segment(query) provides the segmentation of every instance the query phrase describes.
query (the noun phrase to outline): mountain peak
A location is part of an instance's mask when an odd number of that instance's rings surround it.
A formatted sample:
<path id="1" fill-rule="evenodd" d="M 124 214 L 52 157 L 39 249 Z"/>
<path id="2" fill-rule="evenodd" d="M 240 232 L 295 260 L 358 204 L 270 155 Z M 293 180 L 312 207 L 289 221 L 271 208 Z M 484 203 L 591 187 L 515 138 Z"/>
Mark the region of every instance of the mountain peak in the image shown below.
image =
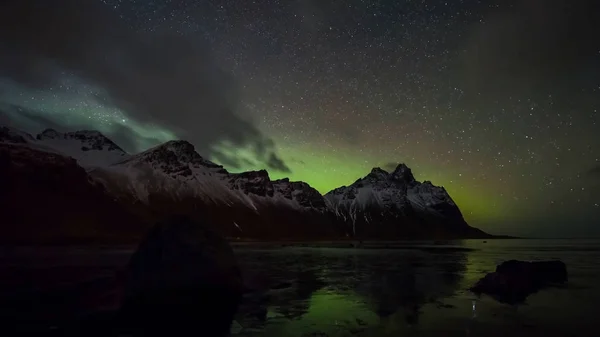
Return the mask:
<path id="1" fill-rule="evenodd" d="M 379 167 L 375 167 L 371 170 L 370 174 L 375 175 L 388 175 L 389 173 L 381 168 Z"/>
<path id="2" fill-rule="evenodd" d="M 193 144 L 183 140 L 171 140 L 157 146 L 149 149 L 141 153 L 145 158 L 152 160 L 158 159 L 167 161 L 172 160 L 180 160 L 188 162 L 200 161 L 204 161 L 204 158 L 197 153 Z"/>
<path id="3" fill-rule="evenodd" d="M 99 131 L 95 130 L 83 130 L 68 132 L 60 132 L 54 129 L 49 128 L 44 130 L 35 137 L 38 144 L 62 154 L 76 159 L 79 164 L 85 167 L 97 167 L 110 165 L 120 161 L 127 157 L 127 153 L 114 142 Z"/>
<path id="4" fill-rule="evenodd" d="M 248 171 L 233 174 L 239 177 L 243 177 L 249 179 L 266 179 L 270 180 L 269 175 L 267 170 L 263 169 L 260 170 Z"/>
<path id="5" fill-rule="evenodd" d="M 374 167 L 369 174 L 364 178 L 368 178 L 377 180 L 381 180 L 402 181 L 408 183 L 412 183 L 416 181 L 414 177 L 410 168 L 406 164 L 401 163 L 396 167 L 394 171 L 390 173 L 387 171 L 379 167 Z"/>
<path id="6" fill-rule="evenodd" d="M 264 170 L 252 171 L 248 171 L 229 175 L 229 184 L 233 189 L 242 191 L 247 194 L 253 194 L 263 196 L 273 197 L 274 193 L 274 188 L 267 171 L 263 169 Z"/>
<path id="7" fill-rule="evenodd" d="M 202 167 L 207 168 L 216 173 L 227 173 L 227 171 L 220 165 L 214 163 L 204 158 L 195 151 L 194 145 L 187 141 L 181 140 L 171 140 L 132 157 L 127 163 L 138 162 L 145 162 L 160 169 L 164 172 L 173 175 L 192 176 L 192 167 Z"/>
<path id="8" fill-rule="evenodd" d="M 195 150 L 194 145 L 187 141 L 183 140 L 172 140 L 164 143 L 155 148 L 156 150 L 163 151 L 167 151 L 172 152 L 178 155 L 183 155 L 188 156 L 192 158 L 197 156 L 201 157 Z"/>
<path id="9" fill-rule="evenodd" d="M 396 167 L 394 171 L 395 172 L 399 171 L 410 170 L 410 168 L 404 163 L 399 163 Z"/>
<path id="10" fill-rule="evenodd" d="M 87 151 L 94 150 L 103 151 L 101 150 L 115 151 L 124 156 L 126 152 L 110 139 L 98 130 L 82 130 L 62 133 L 54 129 L 49 128 L 44 130 L 36 136 L 37 141 L 76 140 L 81 142 L 81 151 Z"/>
<path id="11" fill-rule="evenodd" d="M 288 178 L 284 178 L 273 181 L 273 185 L 276 193 L 289 200 L 293 200 L 303 207 L 307 207 L 323 211 L 327 210 L 327 204 L 324 197 L 315 189 L 307 183 L 300 181 L 292 181 Z"/>
<path id="12" fill-rule="evenodd" d="M 34 140 L 33 136 L 25 132 L 9 127 L 0 127 L 0 142 L 17 143 L 26 143 L 33 142 Z"/>
<path id="13" fill-rule="evenodd" d="M 400 163 L 392 173 L 392 177 L 393 176 L 401 180 L 408 182 L 412 182 L 416 181 L 413 175 L 412 171 L 408 166 L 403 163 Z"/>
<path id="14" fill-rule="evenodd" d="M 50 139 L 55 139 L 62 138 L 62 134 L 54 129 L 50 128 L 44 130 L 39 134 L 36 137 L 37 140 Z"/>
<path id="15" fill-rule="evenodd" d="M 390 228 L 394 227 L 399 218 L 414 219 L 418 218 L 425 222 L 430 221 L 429 225 L 438 225 L 442 223 L 451 224 L 462 226 L 466 224 L 458 208 L 443 187 L 438 187 L 427 181 L 423 183 L 416 181 L 410 168 L 404 164 L 398 164 L 396 168 L 390 173 L 378 167 L 372 169 L 370 173 L 349 186 L 338 188 L 326 194 L 325 197 L 338 216 L 351 220 L 354 225 L 361 222 L 363 231 L 369 231 L 371 227 L 389 221 Z M 352 227 L 355 233 L 357 227 Z"/>

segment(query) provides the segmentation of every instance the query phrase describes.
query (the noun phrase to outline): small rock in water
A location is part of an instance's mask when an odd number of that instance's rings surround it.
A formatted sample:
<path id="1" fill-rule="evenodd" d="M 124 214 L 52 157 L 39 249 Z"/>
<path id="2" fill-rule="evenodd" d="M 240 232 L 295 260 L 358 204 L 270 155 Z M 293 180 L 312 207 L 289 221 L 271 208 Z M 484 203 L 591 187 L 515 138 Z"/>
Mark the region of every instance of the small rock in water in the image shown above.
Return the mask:
<path id="1" fill-rule="evenodd" d="M 199 223 L 192 221 L 186 217 L 175 217 L 154 227 L 132 256 L 128 268 L 124 299 L 121 308 L 121 319 L 126 329 L 135 336 L 175 336 L 192 335 L 212 337 L 227 336 L 242 294 L 242 284 L 241 275 L 231 248 L 225 240 Z"/>
<path id="2" fill-rule="evenodd" d="M 532 262 L 511 260 L 503 263 L 496 267 L 496 271 L 488 274 L 477 282 L 470 290 L 477 294 L 483 293 L 491 296 L 500 302 L 506 303 L 511 305 L 521 303 L 530 295 L 548 286 L 559 284 L 563 284 L 568 281 L 568 276 L 566 266 L 562 261 L 548 261 Z"/>

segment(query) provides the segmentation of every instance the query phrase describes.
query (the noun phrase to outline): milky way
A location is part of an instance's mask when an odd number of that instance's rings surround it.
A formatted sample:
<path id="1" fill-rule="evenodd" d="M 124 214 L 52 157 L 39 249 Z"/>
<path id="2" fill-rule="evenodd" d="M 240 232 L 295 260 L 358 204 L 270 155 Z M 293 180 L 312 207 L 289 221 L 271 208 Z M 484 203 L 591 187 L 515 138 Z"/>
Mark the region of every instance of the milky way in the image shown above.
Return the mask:
<path id="1" fill-rule="evenodd" d="M 377 166 L 389 169 L 401 161 L 413 169 L 417 178 L 445 186 L 471 224 L 494 233 L 544 236 L 600 234 L 600 43 L 594 32 L 600 24 L 596 1 L 101 1 L 97 2 L 118 19 L 124 28 L 149 39 L 148 50 L 160 46 L 161 59 L 182 65 L 176 69 L 179 77 L 165 78 L 177 109 L 198 110 L 198 119 L 162 106 L 158 111 L 145 113 L 139 101 L 130 101 L 131 92 L 115 91 L 114 84 L 82 62 L 54 62 L 50 73 L 37 56 L 26 65 L 29 75 L 1 68 L 0 97 L 5 111 L 4 122 L 38 131 L 48 123 L 60 128 L 95 128 L 119 139 L 129 151 L 138 151 L 176 137 L 191 139 L 204 154 L 234 171 L 267 168 L 273 178 L 286 177 L 306 181 L 322 192 L 351 183 Z M 188 98 L 184 85 L 198 83 L 185 78 L 186 69 L 194 65 L 191 75 L 203 77 L 205 69 L 194 66 L 200 62 L 218 70 L 227 81 L 210 71 L 208 88 L 218 88 L 179 109 L 178 101 Z M 190 57 L 169 54 L 170 41 L 151 37 L 167 34 L 198 45 L 201 52 Z M 169 67 L 160 76 L 147 76 L 141 66 L 134 73 L 136 80 L 127 83 L 159 92 L 165 85 L 150 86 L 142 81 L 157 81 L 168 76 Z M 21 53 L 47 52 L 9 44 L 3 50 L 20 50 Z M 204 113 L 204 110 L 224 107 L 233 111 L 233 114 Z M 36 72 L 51 74 L 52 81 L 37 81 Z M 113 53 L 129 47 L 109 44 Z M 184 53 L 187 49 L 173 45 L 173 53 Z M 215 118 L 231 118 L 231 123 L 216 123 Z M 211 99 L 222 92 L 231 93 L 221 100 Z M 104 57 L 102 48 L 95 48 L 94 57 Z M 10 57 L 0 58 L 6 66 L 14 62 Z M 103 29 L 88 37 L 97 40 Z M 46 54 L 61 58 L 65 53 Z"/>

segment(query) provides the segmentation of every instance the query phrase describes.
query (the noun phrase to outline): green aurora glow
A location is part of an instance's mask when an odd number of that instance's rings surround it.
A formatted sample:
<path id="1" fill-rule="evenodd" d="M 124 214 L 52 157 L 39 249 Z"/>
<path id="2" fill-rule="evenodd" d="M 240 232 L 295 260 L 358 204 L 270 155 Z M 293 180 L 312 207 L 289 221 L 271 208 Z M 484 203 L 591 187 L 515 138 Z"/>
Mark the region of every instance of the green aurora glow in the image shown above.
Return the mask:
<path id="1" fill-rule="evenodd" d="M 359 147 L 350 147 L 343 144 L 329 141 L 326 137 L 310 142 L 297 141 L 288 136 L 274 135 L 276 150 L 291 169 L 291 174 L 282 172 L 270 171 L 269 175 L 273 179 L 289 178 L 293 180 L 306 182 L 323 194 L 343 185 L 348 185 L 368 174 L 373 167 L 381 167 L 390 171 L 389 162 L 405 163 L 412 169 L 416 179 L 420 181 L 429 180 L 436 185 L 444 186 L 461 210 L 468 223 L 489 230 L 485 224 L 499 222 L 511 206 L 498 196 L 498 191 L 507 188 L 500 182 L 494 183 L 478 181 L 466 174 L 461 173 L 453 167 L 436 163 L 424 149 L 408 150 L 405 158 L 391 149 L 380 151 L 368 151 Z M 131 153 L 139 152 L 164 142 L 178 138 L 175 133 L 163 127 L 145 124 L 129 119 L 123 114 L 117 114 L 109 108 L 92 102 L 82 106 L 66 100 L 59 100 L 39 92 L 35 94 L 44 100 L 44 115 L 49 120 L 56 121 L 66 129 L 77 129 L 89 123 L 90 116 L 93 116 L 96 129 L 111 137 L 120 127 L 127 127 L 136 137 L 132 148 L 124 148 Z M 252 159 L 254 154 L 247 149 L 234 148 L 223 145 L 218 150 L 235 156 Z M 21 106 L 40 109 L 39 103 L 11 99 L 16 96 L 7 96 L 4 100 Z M 261 165 L 247 165 L 234 170 L 224 165 L 229 171 L 236 172 L 264 169 Z M 48 125 L 23 123 L 33 132 L 39 132 Z M 222 165 L 217 159 L 201 154 Z M 18 120 L 20 116 L 13 112 L 14 116 Z"/>
<path id="2" fill-rule="evenodd" d="M 93 15 L 73 21 L 63 7 L 39 15 L 37 24 L 62 22 L 67 26 L 34 34 L 27 23 L 31 14 L 23 5 L 22 18 L 12 15 L 0 22 L 16 29 L 3 29 L 3 73 L 0 77 L 0 102 L 33 110 L 12 112 L 6 121 L 33 133 L 50 126 L 62 130 L 99 129 L 129 152 L 137 152 L 178 137 L 190 140 L 204 157 L 219 162 L 210 152 L 211 145 L 235 158 L 247 158 L 237 167 L 221 162 L 231 172 L 277 167 L 286 173 L 268 169 L 272 179 L 285 177 L 306 182 L 323 193 L 367 175 L 374 166 L 389 170 L 399 162 L 408 165 L 417 179 L 445 187 L 471 225 L 494 234 L 543 237 L 587 237 L 600 235 L 600 138 L 597 133 L 600 123 L 600 70 L 597 43 L 596 1 L 550 1 L 541 13 L 536 6 L 468 1 L 440 2 L 380 2 L 374 7 L 363 1 L 337 2 L 279 2 L 271 6 L 260 6 L 248 1 L 231 1 L 215 7 L 211 2 L 157 2 L 102 0 L 107 8 L 90 10 L 84 1 L 71 2 L 74 8 Z M 269 147 L 258 155 L 238 144 Z M 179 37 L 170 41 L 162 40 L 164 30 Z M 239 146 L 218 143 L 226 138 Z"/>
<path id="3" fill-rule="evenodd" d="M 395 163 L 405 163 L 412 169 L 416 179 L 420 181 L 429 180 L 435 185 L 445 187 L 448 192 L 461 210 L 467 222 L 475 226 L 491 222 L 499 221 L 508 211 L 509 205 L 501 198 L 497 197 L 497 193 L 490 193 L 490 185 L 495 192 L 507 188 L 499 182 L 495 184 L 487 182 L 485 186 L 471 177 L 461 174 L 451 167 L 443 167 L 432 162 L 425 153 L 425 156 L 404 159 L 391 151 L 388 155 L 384 153 L 372 153 L 342 146 L 338 147 L 334 144 L 324 145 L 296 142 L 283 139 L 274 138 L 277 147 L 277 151 L 285 162 L 290 166 L 292 173 L 276 172 L 269 172 L 271 179 L 279 179 L 287 177 L 295 181 L 302 181 L 306 182 L 323 194 L 341 186 L 352 184 L 356 180 L 365 176 L 375 167 L 381 167 L 389 171 L 391 168 L 385 167 L 391 158 L 396 158 Z M 229 152 L 237 156 L 248 158 L 252 156 L 247 150 L 237 149 Z M 264 167 L 246 166 L 234 171 L 242 171 L 262 169 Z M 323 140 L 323 144 L 328 144 Z"/>

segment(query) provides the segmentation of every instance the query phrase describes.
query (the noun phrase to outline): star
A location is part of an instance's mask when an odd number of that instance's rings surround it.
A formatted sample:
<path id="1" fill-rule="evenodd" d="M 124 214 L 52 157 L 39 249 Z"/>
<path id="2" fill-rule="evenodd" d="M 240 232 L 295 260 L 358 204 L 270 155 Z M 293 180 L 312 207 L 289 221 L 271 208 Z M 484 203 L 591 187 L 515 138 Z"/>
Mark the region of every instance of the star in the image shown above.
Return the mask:
<path id="1" fill-rule="evenodd" d="M 244 159 L 231 172 L 266 168 L 268 152 L 280 157 L 283 167 L 267 167 L 271 177 L 305 181 L 324 193 L 366 175 L 375 166 L 388 167 L 390 163 L 407 163 L 418 179 L 444 186 L 460 207 L 469 223 L 489 232 L 504 232 L 507 220 L 529 226 L 566 228 L 564 222 L 574 217 L 588 218 L 598 213 L 597 171 L 600 149 L 598 130 L 600 47 L 592 29 L 599 23 L 593 1 L 556 1 L 540 12 L 516 1 L 379 1 L 307 2 L 195 1 L 101 0 L 102 9 L 81 22 L 62 20 L 65 14 L 57 10 L 44 14 L 41 19 L 54 15 L 63 22 L 80 25 L 63 30 L 81 35 L 55 36 L 49 32 L 44 41 L 60 43 L 67 52 L 34 60 L 37 67 L 53 81 L 35 87 L 28 77 L 16 72 L 0 78 L 0 103 L 29 109 L 30 114 L 66 128 L 92 127 L 123 140 L 128 151 L 137 152 L 173 138 L 186 138 L 193 142 L 202 155 L 218 162 L 224 153 Z M 33 126 L 31 119 L 13 113 L 13 120 Z M 95 62 L 72 62 L 75 51 Z M 59 60 L 58 71 L 48 65 L 48 59 Z M 98 25 L 115 34 L 98 33 Z M 87 43 L 75 44 L 82 35 Z M 541 17 L 532 23 L 527 17 Z"/>

